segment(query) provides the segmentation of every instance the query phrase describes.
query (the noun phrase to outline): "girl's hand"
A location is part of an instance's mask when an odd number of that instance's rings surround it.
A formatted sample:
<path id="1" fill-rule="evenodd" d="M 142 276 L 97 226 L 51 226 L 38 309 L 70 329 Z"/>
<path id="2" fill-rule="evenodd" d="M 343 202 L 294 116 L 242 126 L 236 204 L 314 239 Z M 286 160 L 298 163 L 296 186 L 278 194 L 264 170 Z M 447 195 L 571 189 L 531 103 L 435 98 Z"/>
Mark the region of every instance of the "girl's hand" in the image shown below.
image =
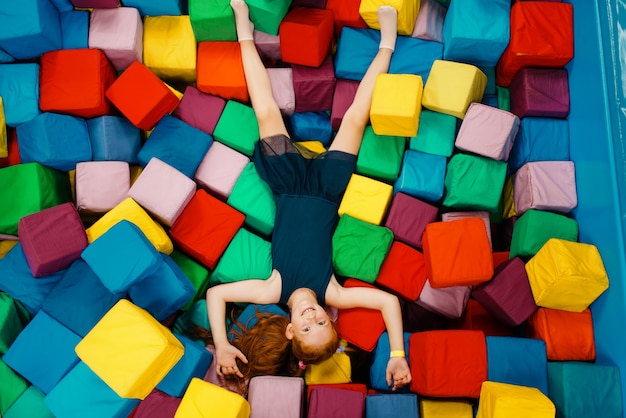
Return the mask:
<path id="1" fill-rule="evenodd" d="M 391 357 L 388 362 L 386 372 L 386 381 L 388 386 L 391 387 L 393 381 L 393 386 L 392 390 L 394 391 L 397 389 L 410 383 L 412 379 L 409 367 L 407 362 L 404 357 Z"/>
<path id="2" fill-rule="evenodd" d="M 216 347 L 216 373 L 221 377 L 235 375 L 243 379 L 243 375 L 237 367 L 236 358 L 239 358 L 242 362 L 247 364 L 248 361 L 244 354 L 238 349 L 229 343 Z"/>

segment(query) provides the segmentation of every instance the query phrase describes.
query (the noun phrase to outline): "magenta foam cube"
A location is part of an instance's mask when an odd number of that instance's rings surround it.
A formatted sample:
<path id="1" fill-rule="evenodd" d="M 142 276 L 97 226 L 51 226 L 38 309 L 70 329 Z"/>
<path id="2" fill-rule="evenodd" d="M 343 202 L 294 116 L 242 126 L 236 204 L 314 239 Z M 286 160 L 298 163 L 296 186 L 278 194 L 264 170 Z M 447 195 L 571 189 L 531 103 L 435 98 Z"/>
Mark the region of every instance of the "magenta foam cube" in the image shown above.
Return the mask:
<path id="1" fill-rule="evenodd" d="M 249 162 L 251 161 L 247 156 L 217 141 L 214 141 L 199 166 L 195 174 L 195 181 L 202 187 L 213 194 L 227 201 L 237 180 Z"/>
<path id="2" fill-rule="evenodd" d="M 515 327 L 527 320 L 538 308 L 535 303 L 523 261 L 519 257 L 515 257 L 495 268 L 493 279 L 476 287 L 472 291 L 472 297 L 478 301 L 491 315 L 506 325 Z"/>
<path id="3" fill-rule="evenodd" d="M 130 167 L 128 163 L 123 161 L 90 161 L 77 163 L 75 172 L 76 204 L 78 210 L 82 212 L 93 213 L 104 213 L 112 209 L 128 197 L 128 192 L 130 188 Z"/>
<path id="4" fill-rule="evenodd" d="M 470 286 L 453 286 L 441 288 L 433 288 L 427 280 L 418 299 L 415 303 L 424 308 L 430 311 L 450 319 L 456 319 L 461 317 L 465 310 L 471 291 Z"/>
<path id="5" fill-rule="evenodd" d="M 88 38 L 88 44 L 90 48 L 101 49 L 117 71 L 123 71 L 134 61 L 143 62 L 143 23 L 138 10 L 131 7 L 117 7 L 108 9 L 100 8 L 94 9 L 90 14 Z"/>
<path id="6" fill-rule="evenodd" d="M 335 88 L 336 81 L 332 57 L 330 54 L 319 67 L 312 67 L 293 64 L 293 84 L 296 102 L 295 111 L 301 112 L 331 110 L 333 102 L 333 95 Z"/>
<path id="7" fill-rule="evenodd" d="M 365 396 L 360 392 L 352 390 L 330 387 L 326 387 L 322 385 L 316 385 L 311 392 L 308 407 L 308 418 L 324 418 L 334 416 L 339 416 L 347 418 L 363 418 L 365 410 Z"/>
<path id="8" fill-rule="evenodd" d="M 182 120 L 193 127 L 212 135 L 220 117 L 226 105 L 226 100 L 220 97 L 200 92 L 199 90 L 191 86 L 187 86 L 184 92 L 183 97 L 180 103 L 173 113 L 174 116 Z"/>
<path id="9" fill-rule="evenodd" d="M 177 397 L 171 396 L 155 388 L 147 397 L 143 399 L 135 409 L 134 418 L 160 418 L 173 417 L 175 414 L 179 406 L 182 399 Z"/>
<path id="10" fill-rule="evenodd" d="M 74 205 L 69 202 L 60 205 L 54 206 L 21 218 L 18 224 L 18 235 L 29 266 L 34 277 L 46 276 L 60 271 L 66 268 L 79 257 L 88 244 L 86 233 L 79 215 Z"/>
<path id="11" fill-rule="evenodd" d="M 76 7 L 83 8 L 92 8 L 96 9 L 115 8 L 119 7 L 120 0 L 70 0 L 72 4 Z"/>
<path id="12" fill-rule="evenodd" d="M 442 34 L 445 17 L 447 10 L 441 3 L 436 0 L 421 0 L 418 14 L 411 37 L 443 43 L 443 36 Z"/>
<path id="13" fill-rule="evenodd" d="M 521 118 L 532 116 L 554 118 L 565 118 L 569 115 L 570 107 L 570 99 L 567 69 L 561 68 L 534 68 L 530 67 L 521 69 L 514 77 L 509 88 L 511 112 Z"/>
<path id="14" fill-rule="evenodd" d="M 170 226 L 175 222 L 194 195 L 196 190 L 195 182 L 173 167 L 157 158 L 152 157 L 130 189 L 128 195 L 147 211 L 157 218 L 163 224 Z"/>
<path id="15" fill-rule="evenodd" d="M 343 79 L 337 79 L 331 109 L 331 126 L 334 131 L 338 131 L 342 120 L 345 113 L 353 101 L 359 84 L 359 81 Z"/>
<path id="16" fill-rule="evenodd" d="M 270 81 L 274 99 L 282 114 L 288 116 L 294 113 L 296 103 L 293 80 L 293 72 L 291 68 L 268 68 L 267 71 Z"/>
<path id="17" fill-rule="evenodd" d="M 404 193 L 399 192 L 394 195 L 391 203 L 385 226 L 392 230 L 395 239 L 418 249 L 422 249 L 422 235 L 426 225 L 436 220 L 438 215 L 438 208 Z"/>
<path id="18" fill-rule="evenodd" d="M 517 215 L 521 215 L 529 209 L 535 209 L 555 212 L 564 214 L 568 213 L 577 206 L 577 196 L 574 161 L 540 161 L 526 163 L 516 172 L 514 183 L 514 205 Z"/>

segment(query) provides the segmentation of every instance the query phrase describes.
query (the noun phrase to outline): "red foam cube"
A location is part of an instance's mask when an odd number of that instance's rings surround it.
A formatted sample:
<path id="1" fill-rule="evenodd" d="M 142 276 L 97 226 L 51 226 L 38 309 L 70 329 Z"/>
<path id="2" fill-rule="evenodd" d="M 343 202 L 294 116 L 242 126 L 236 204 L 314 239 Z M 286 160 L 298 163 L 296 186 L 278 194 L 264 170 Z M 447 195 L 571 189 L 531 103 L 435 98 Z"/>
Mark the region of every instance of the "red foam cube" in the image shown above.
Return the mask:
<path id="1" fill-rule="evenodd" d="M 382 265 L 378 276 L 375 283 L 388 289 L 409 301 L 414 301 L 418 298 L 427 279 L 425 262 L 423 254 L 417 250 L 409 246 L 398 241 L 394 241 L 388 254 Z"/>
<path id="2" fill-rule="evenodd" d="M 197 88 L 202 92 L 221 97 L 227 100 L 237 100 L 244 103 L 248 101 L 249 97 L 243 66 L 240 46 L 238 42 L 230 42 L 204 41 L 198 43 L 197 62 Z"/>
<path id="3" fill-rule="evenodd" d="M 331 50 L 333 38 L 333 15 L 329 10 L 303 7 L 294 7 L 285 17 L 282 21 L 279 28 L 280 48 L 282 60 L 288 63 L 306 65 L 314 67 L 319 67 Z"/>

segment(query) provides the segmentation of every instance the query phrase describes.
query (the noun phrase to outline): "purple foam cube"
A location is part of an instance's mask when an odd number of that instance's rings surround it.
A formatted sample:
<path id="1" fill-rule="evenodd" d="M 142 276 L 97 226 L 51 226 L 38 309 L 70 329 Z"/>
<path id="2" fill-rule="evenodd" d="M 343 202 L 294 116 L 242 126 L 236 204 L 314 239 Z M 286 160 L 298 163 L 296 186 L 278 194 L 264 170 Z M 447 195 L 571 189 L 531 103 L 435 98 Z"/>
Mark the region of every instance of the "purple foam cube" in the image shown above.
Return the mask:
<path id="1" fill-rule="evenodd" d="M 177 397 L 171 396 L 157 389 L 153 389 L 153 391 L 145 398 L 140 402 L 135 411 L 134 418 L 160 418 L 173 417 L 175 414 L 179 406 L 182 399 Z"/>
<path id="2" fill-rule="evenodd" d="M 60 205 L 54 206 L 21 218 L 18 224 L 18 235 L 29 266 L 34 277 L 46 276 L 60 271 L 66 268 L 75 260 L 79 258 L 82 252 L 87 247 L 88 242 L 84 226 L 74 205 L 69 202 Z"/>
<path id="3" fill-rule="evenodd" d="M 443 316 L 447 318 L 454 319 L 460 318 L 464 312 L 472 289 L 468 286 L 453 286 L 441 288 L 433 288 L 430 284 L 429 280 L 427 280 L 418 299 L 415 303 L 424 308 L 430 311 Z"/>
<path id="4" fill-rule="evenodd" d="M 359 81 L 344 79 L 337 79 L 335 87 L 331 109 L 331 126 L 334 131 L 338 131 L 342 120 L 347 110 L 352 103 L 359 85 Z"/>
<path id="5" fill-rule="evenodd" d="M 361 418 L 364 416 L 365 400 L 363 393 L 351 390 L 320 386 L 315 386 L 311 392 L 308 409 L 308 418 L 323 418 L 333 416 L 341 416 L 347 418 Z"/>
<path id="6" fill-rule="evenodd" d="M 522 68 L 513 79 L 509 88 L 511 112 L 521 118 L 531 116 L 555 118 L 566 118 L 570 110 L 570 100 L 567 69 L 561 68 L 529 68 Z"/>
<path id="7" fill-rule="evenodd" d="M 295 112 L 321 111 L 331 109 L 333 102 L 333 95 L 335 88 L 336 81 L 332 57 L 329 55 L 319 67 L 312 67 L 300 65 L 292 65 L 293 71 L 293 84 L 296 103 Z"/>
<path id="8" fill-rule="evenodd" d="M 84 8 L 104 9 L 107 8 L 115 8 L 119 7 L 120 0 L 71 0 L 71 2 L 75 7 Z"/>
<path id="9" fill-rule="evenodd" d="M 294 113 L 295 106 L 295 96 L 293 80 L 293 70 L 290 68 L 268 68 L 267 71 L 270 81 L 273 95 L 275 101 L 283 115 L 289 116 Z"/>
<path id="10" fill-rule="evenodd" d="M 480 302 L 489 313 L 504 324 L 515 327 L 527 320 L 538 308 L 534 300 L 524 263 L 519 257 L 515 257 L 495 268 L 493 279 L 474 288 L 472 292 L 473 298 Z"/>
<path id="11" fill-rule="evenodd" d="M 273 35 L 260 31 L 254 30 L 253 34 L 254 42 L 260 57 L 264 60 L 272 61 L 276 61 L 281 60 L 282 56 L 280 50 L 280 40 L 278 35 Z"/>
<path id="12" fill-rule="evenodd" d="M 226 100 L 220 97 L 203 93 L 191 86 L 187 86 L 184 92 L 183 97 L 180 103 L 173 113 L 174 116 L 180 119 L 193 127 L 212 135 L 219 119 L 226 105 Z"/>
<path id="13" fill-rule="evenodd" d="M 426 225 L 436 220 L 438 213 L 438 208 L 406 194 L 398 192 L 393 197 L 385 225 L 392 230 L 395 239 L 413 247 L 420 249 L 422 248 L 422 235 Z"/>

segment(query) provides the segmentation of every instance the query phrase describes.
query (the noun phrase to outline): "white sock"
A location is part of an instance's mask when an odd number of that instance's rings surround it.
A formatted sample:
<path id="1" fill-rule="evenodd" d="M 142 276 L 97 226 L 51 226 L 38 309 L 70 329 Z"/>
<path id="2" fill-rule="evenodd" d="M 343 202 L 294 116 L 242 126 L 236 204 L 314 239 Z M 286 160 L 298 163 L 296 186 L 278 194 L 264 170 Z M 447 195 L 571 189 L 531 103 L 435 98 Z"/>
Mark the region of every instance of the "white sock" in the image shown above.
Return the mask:
<path id="1" fill-rule="evenodd" d="M 377 13 L 380 26 L 381 38 L 379 48 L 387 48 L 394 51 L 397 37 L 397 11 L 393 6 L 384 5 L 379 7 Z"/>
<path id="2" fill-rule="evenodd" d="M 235 16 L 236 29 L 237 33 L 238 41 L 254 40 L 253 33 L 254 29 L 254 25 L 251 21 L 249 17 L 249 10 L 247 5 L 244 0 L 231 0 L 230 4 Z"/>

